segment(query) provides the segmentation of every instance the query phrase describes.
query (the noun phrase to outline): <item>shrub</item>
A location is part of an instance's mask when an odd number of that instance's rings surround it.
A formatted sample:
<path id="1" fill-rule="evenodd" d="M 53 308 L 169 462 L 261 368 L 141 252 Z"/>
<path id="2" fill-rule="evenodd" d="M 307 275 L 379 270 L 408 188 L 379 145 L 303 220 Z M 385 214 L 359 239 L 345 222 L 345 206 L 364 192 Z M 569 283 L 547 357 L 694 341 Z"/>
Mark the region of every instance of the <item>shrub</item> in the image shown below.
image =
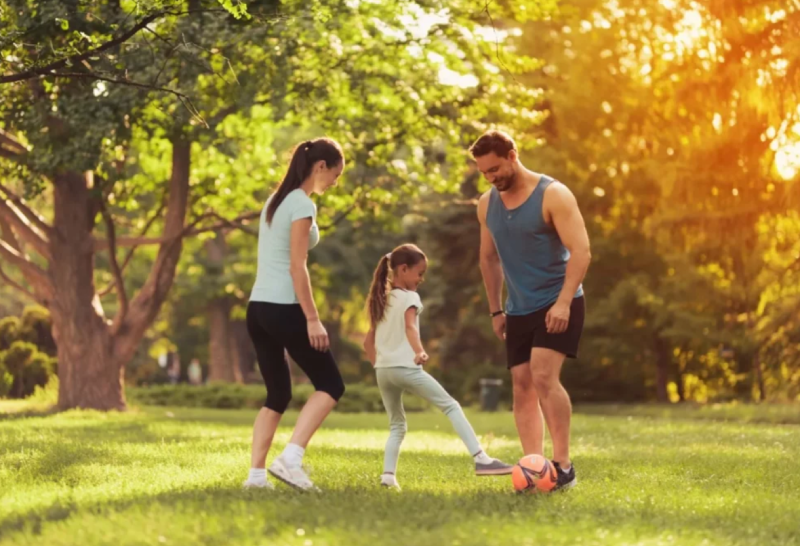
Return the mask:
<path id="1" fill-rule="evenodd" d="M 17 398 L 23 398 L 33 393 L 37 386 L 44 386 L 55 371 L 55 359 L 39 351 L 35 344 L 25 341 L 14 341 L 7 350 L 0 352 L 0 366 L 11 378 L 11 387 L 7 389 L 6 395 Z"/>
<path id="2" fill-rule="evenodd" d="M 19 339 L 20 320 L 16 317 L 7 317 L 0 320 L 0 351 L 4 351 L 10 348 L 11 344 Z"/>
<path id="3" fill-rule="evenodd" d="M 266 394 L 264 387 L 260 385 L 244 385 L 220 383 L 214 383 L 201 386 L 179 385 L 162 385 L 146 387 L 128 387 L 126 393 L 129 401 L 136 404 L 162 406 L 220 408 L 224 409 L 259 408 L 264 405 Z M 344 396 L 337 406 L 336 411 L 347 413 L 370 412 L 384 412 L 379 389 L 374 386 L 357 384 L 348 385 Z M 314 392 L 313 386 L 309 384 L 294 385 L 290 409 L 300 409 Z M 425 401 L 413 396 L 405 396 L 405 408 L 407 412 L 422 411 L 430 407 Z"/>
<path id="4" fill-rule="evenodd" d="M 44 307 L 37 305 L 26 306 L 19 322 L 18 340 L 27 341 L 35 344 L 39 351 L 51 356 L 55 356 L 57 352 L 57 348 L 52 333 L 52 324 L 49 311 Z"/>
<path id="5" fill-rule="evenodd" d="M 5 367 L 1 360 L 0 363 L 0 398 L 3 398 L 9 396 L 13 385 L 13 377 L 8 371 Z"/>
<path id="6" fill-rule="evenodd" d="M 32 402 L 50 405 L 54 405 L 58 403 L 59 380 L 57 376 L 53 375 L 44 386 L 36 386 L 32 394 L 26 399 Z"/>
<path id="7" fill-rule="evenodd" d="M 56 360 L 44 353 L 36 351 L 31 357 L 24 368 L 22 377 L 23 387 L 23 396 L 28 396 L 34 393 L 35 389 L 47 385 L 51 377 L 55 376 Z"/>

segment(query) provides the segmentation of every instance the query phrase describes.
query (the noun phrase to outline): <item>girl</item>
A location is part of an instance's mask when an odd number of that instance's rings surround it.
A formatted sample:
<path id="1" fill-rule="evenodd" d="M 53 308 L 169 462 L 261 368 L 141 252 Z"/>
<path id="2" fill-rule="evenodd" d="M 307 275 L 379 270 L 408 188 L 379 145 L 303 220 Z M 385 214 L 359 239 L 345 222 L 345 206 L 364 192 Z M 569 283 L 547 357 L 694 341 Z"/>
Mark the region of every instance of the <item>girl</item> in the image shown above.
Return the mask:
<path id="1" fill-rule="evenodd" d="M 343 394 L 345 388 L 334 358 L 330 352 L 328 335 L 320 320 L 313 298 L 307 263 L 307 253 L 320 240 L 316 220 L 316 208 L 309 196 L 313 193 L 321 194 L 336 183 L 344 167 L 343 153 L 338 143 L 325 137 L 302 143 L 295 149 L 288 171 L 277 191 L 268 199 L 262 211 L 259 227 L 257 276 L 247 309 L 247 327 L 256 351 L 258 364 L 267 389 L 266 403 L 255 419 L 250 474 L 243 487 L 274 488 L 266 476 L 265 463 L 275 432 L 292 396 L 289 370 L 284 354 L 285 349 L 308 376 L 316 390 L 300 412 L 290 442 L 269 468 L 269 474 L 289 485 L 302 490 L 316 489 L 300 465 L 309 440 Z"/>
<path id="2" fill-rule="evenodd" d="M 376 369 L 377 381 L 390 422 L 390 434 L 385 448 L 384 471 L 381 477 L 381 485 L 400 489 L 395 476 L 400 446 L 408 429 L 401 397 L 405 391 L 418 395 L 435 405 L 449 417 L 455 430 L 473 456 L 477 475 L 490 475 L 511 474 L 511 466 L 490 457 L 485 453 L 457 401 L 450 396 L 440 384 L 420 367 L 429 359 L 420 340 L 418 316 L 423 308 L 417 289 L 422 282 L 427 268 L 427 258 L 416 245 L 404 244 L 382 257 L 375 271 L 368 301 L 371 325 L 365 344 L 368 357 Z"/>

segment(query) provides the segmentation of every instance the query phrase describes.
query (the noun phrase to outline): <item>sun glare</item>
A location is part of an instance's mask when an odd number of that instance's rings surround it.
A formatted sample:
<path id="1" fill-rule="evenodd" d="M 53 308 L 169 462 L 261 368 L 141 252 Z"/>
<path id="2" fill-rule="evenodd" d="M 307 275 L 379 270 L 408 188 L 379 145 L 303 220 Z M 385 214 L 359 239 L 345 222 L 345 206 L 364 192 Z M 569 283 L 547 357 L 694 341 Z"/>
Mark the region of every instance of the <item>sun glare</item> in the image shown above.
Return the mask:
<path id="1" fill-rule="evenodd" d="M 778 175 L 783 179 L 788 181 L 794 179 L 800 172 L 800 139 L 783 146 L 778 149 L 775 156 L 775 167 Z"/>
<path id="2" fill-rule="evenodd" d="M 774 167 L 776 172 L 779 177 L 785 180 L 792 180 L 800 174 L 800 122 L 790 126 L 788 119 L 777 128 L 771 126 L 762 136 L 762 140 L 771 139 L 770 148 L 775 152 L 774 161 Z M 800 107 L 798 107 L 798 114 L 800 114 Z"/>
<path id="3" fill-rule="evenodd" d="M 721 53 L 718 49 L 715 37 L 720 29 L 708 17 L 703 7 L 696 2 L 690 2 L 687 9 L 682 8 L 681 17 L 670 30 L 663 27 L 657 28 L 656 32 L 664 43 L 663 50 L 660 55 L 665 61 L 670 62 L 687 54 L 696 53 L 699 58 L 703 60 L 704 66 L 710 66 L 710 63 L 718 61 Z M 678 6 L 676 0 L 660 0 L 661 5 L 668 10 L 677 10 Z"/>

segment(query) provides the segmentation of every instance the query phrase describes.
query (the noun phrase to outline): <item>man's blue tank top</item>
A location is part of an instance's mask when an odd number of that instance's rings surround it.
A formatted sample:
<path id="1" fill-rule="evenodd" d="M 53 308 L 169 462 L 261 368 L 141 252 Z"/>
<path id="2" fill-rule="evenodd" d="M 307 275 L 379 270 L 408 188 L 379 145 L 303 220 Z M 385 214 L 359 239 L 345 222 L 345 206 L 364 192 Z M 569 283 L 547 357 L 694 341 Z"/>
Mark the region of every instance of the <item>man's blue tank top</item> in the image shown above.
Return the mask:
<path id="1" fill-rule="evenodd" d="M 508 293 L 505 312 L 510 315 L 526 315 L 547 307 L 557 300 L 563 286 L 570 253 L 561 241 L 554 227 L 545 222 L 543 216 L 543 199 L 545 190 L 554 180 L 550 177 L 543 175 L 530 197 L 520 206 L 511 210 L 507 209 L 495 187 L 491 189 L 486 221 L 500 257 Z M 583 295 L 582 284 L 575 293 L 576 298 Z"/>

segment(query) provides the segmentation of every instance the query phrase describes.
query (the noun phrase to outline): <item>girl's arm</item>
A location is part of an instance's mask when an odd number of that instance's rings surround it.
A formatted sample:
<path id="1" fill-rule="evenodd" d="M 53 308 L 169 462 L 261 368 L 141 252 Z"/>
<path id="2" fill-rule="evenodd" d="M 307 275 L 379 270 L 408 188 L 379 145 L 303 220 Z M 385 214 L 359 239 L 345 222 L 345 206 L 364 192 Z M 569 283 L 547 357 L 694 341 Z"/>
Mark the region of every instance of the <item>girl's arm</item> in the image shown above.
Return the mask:
<path id="1" fill-rule="evenodd" d="M 371 328 L 368 333 L 366 338 L 364 342 L 364 348 L 366 352 L 368 360 L 375 367 L 376 361 L 375 330 L 374 328 Z"/>
<path id="2" fill-rule="evenodd" d="M 415 364 L 422 364 L 428 360 L 428 355 L 426 354 L 422 344 L 416 322 L 417 312 L 418 312 L 416 307 L 409 307 L 405 313 L 405 329 L 407 338 L 416 355 L 415 360 Z"/>

